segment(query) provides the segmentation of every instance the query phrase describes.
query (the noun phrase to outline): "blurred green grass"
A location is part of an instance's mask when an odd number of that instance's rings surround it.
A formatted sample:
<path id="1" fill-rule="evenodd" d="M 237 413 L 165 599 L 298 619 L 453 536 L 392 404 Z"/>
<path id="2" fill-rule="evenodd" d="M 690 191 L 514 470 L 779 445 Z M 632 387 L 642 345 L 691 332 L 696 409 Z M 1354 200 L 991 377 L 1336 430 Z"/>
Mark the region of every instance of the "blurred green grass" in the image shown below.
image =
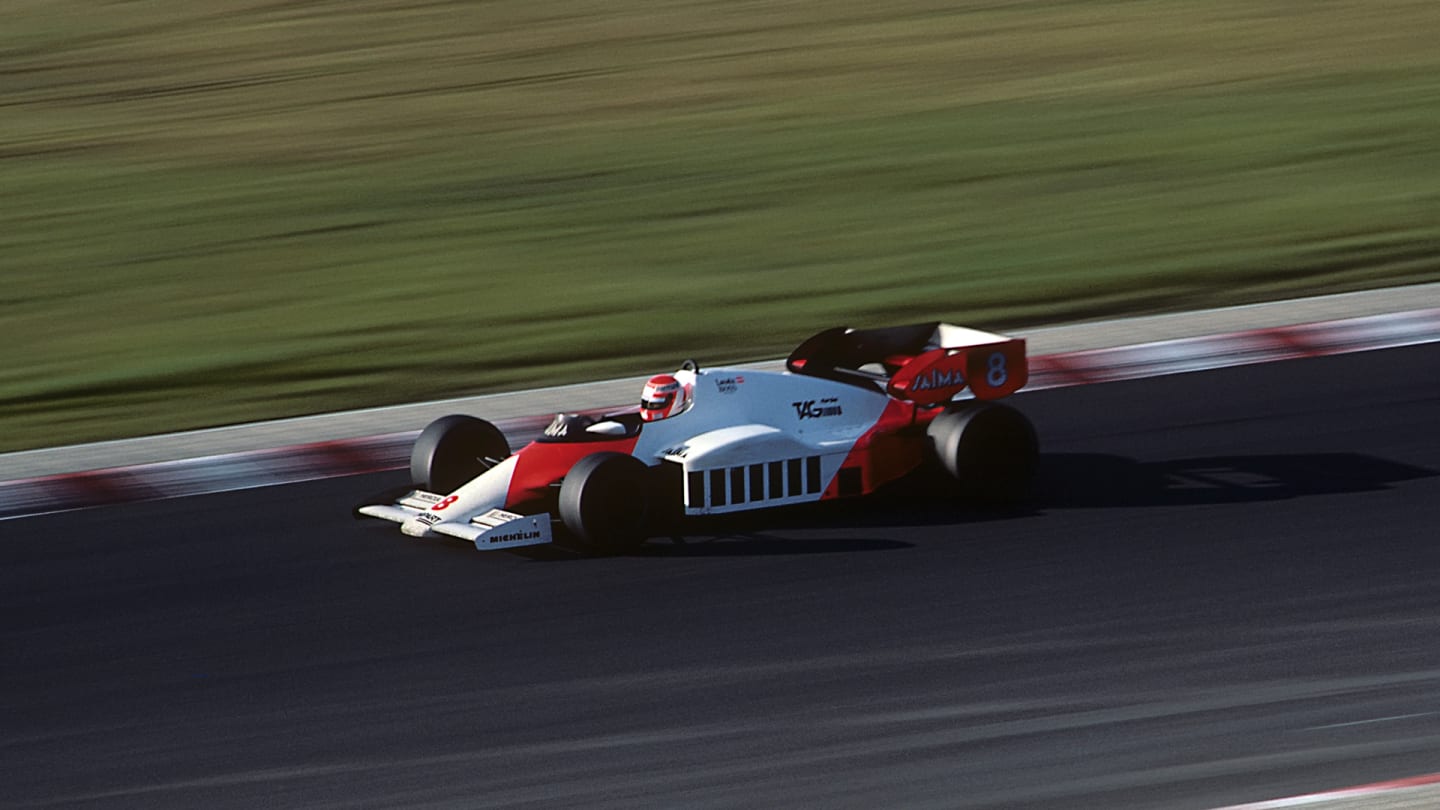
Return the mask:
<path id="1" fill-rule="evenodd" d="M 661 2 L 352 0 L 336 2 L 14 0 L 0 7 L 0 346 L 0 449 L 16 449 L 642 372 L 693 356 L 710 363 L 778 356 L 818 328 L 942 319 L 989 328 L 1234 303 L 1440 278 L 1440 6 L 1431 2 L 1094 0 L 1090 2 Z"/>

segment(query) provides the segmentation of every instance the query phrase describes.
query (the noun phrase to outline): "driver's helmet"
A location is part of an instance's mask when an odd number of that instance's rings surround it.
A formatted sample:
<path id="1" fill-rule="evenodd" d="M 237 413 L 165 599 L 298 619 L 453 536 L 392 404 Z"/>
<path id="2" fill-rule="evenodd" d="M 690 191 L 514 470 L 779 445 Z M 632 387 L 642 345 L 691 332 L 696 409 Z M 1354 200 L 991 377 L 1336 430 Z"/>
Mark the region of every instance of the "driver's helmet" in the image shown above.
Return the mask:
<path id="1" fill-rule="evenodd" d="M 645 385 L 641 396 L 640 413 L 643 421 L 657 421 L 681 414 L 691 405 L 691 386 L 683 384 L 670 373 L 653 376 Z"/>

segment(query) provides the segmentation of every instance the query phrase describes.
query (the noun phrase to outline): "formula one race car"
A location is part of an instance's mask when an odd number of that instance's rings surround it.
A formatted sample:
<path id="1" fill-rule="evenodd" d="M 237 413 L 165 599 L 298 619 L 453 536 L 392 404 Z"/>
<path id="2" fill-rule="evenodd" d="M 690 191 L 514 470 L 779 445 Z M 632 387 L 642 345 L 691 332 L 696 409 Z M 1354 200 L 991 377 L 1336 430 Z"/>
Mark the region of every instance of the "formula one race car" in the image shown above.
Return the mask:
<path id="1" fill-rule="evenodd" d="M 389 503 L 360 506 L 356 514 L 397 522 L 406 535 L 451 537 L 471 542 L 481 551 L 553 543 L 555 517 L 580 550 L 615 554 L 635 549 L 669 516 L 726 513 L 864 495 L 930 464 L 955 478 L 963 494 L 986 500 L 1009 500 L 1023 495 L 1036 466 L 1038 442 L 1030 422 L 1015 409 L 992 401 L 1016 392 L 1028 379 L 1024 340 L 938 322 L 879 329 L 832 328 L 807 339 L 789 356 L 784 372 L 701 368 L 689 360 L 673 373 L 655 376 L 644 386 L 639 409 L 601 416 L 559 413 L 541 437 L 512 455 L 504 434 L 488 422 L 462 414 L 443 417 L 425 428 L 412 449 L 412 488 Z"/>

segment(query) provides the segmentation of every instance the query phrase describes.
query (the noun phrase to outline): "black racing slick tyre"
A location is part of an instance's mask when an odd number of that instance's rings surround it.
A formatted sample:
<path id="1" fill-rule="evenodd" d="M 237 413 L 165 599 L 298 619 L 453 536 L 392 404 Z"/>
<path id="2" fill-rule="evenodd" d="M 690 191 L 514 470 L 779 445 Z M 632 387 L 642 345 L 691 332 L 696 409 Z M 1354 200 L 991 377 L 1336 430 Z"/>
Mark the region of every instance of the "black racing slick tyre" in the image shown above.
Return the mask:
<path id="1" fill-rule="evenodd" d="M 970 499 L 985 503 L 1002 504 L 1020 501 L 1027 495 L 1038 464 L 1038 438 L 1029 420 L 1017 410 L 1002 404 L 976 402 L 949 408 L 928 426 L 927 435 L 935 459 L 941 468 L 958 482 L 961 494 Z"/>
<path id="2" fill-rule="evenodd" d="M 623 453 L 599 452 L 584 457 L 571 468 L 561 484 L 558 502 L 558 514 L 565 527 L 583 549 L 592 553 L 621 554 L 636 550 L 647 538 L 653 507 L 652 482 L 649 468 L 640 460 Z"/>
<path id="3" fill-rule="evenodd" d="M 465 415 L 449 415 L 433 421 L 423 430 L 412 449 L 411 460 L 411 480 L 417 488 L 438 493 L 450 493 L 510 455 L 510 448 L 504 434 L 492 424 L 482 419 Z"/>

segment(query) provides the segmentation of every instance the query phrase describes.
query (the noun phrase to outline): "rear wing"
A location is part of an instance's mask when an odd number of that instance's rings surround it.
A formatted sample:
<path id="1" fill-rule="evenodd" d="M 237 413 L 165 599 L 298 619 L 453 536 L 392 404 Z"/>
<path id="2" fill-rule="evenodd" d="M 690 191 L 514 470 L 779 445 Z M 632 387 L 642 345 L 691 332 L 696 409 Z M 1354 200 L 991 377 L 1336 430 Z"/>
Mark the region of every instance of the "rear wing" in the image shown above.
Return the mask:
<path id="1" fill-rule="evenodd" d="M 793 373 L 822 377 L 870 387 L 881 386 L 892 396 L 925 405 L 943 404 L 968 388 L 977 399 L 992 400 L 1014 393 L 1028 381 L 1025 340 L 944 323 L 933 322 L 906 326 L 875 329 L 832 328 L 819 333 L 803 342 L 787 359 L 787 368 Z"/>

